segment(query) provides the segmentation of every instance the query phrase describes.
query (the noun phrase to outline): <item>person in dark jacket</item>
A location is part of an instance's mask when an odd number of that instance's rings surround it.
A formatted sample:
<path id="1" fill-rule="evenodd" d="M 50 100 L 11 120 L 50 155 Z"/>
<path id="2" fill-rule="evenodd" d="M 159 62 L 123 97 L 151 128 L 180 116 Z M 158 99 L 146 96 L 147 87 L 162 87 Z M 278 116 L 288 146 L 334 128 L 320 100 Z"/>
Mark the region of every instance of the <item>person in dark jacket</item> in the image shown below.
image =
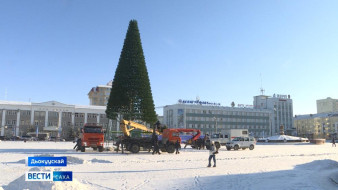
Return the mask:
<path id="1" fill-rule="evenodd" d="M 154 150 L 152 154 L 154 155 L 154 154 L 158 153 L 160 156 L 161 152 L 160 154 L 159 149 L 158 141 L 157 140 L 154 144 Z"/>
<path id="2" fill-rule="evenodd" d="M 206 141 L 207 139 L 208 141 L 208 136 L 210 135 L 206 134 L 205 135 L 203 138 L 202 144 L 202 148 L 205 149 Z"/>
<path id="3" fill-rule="evenodd" d="M 332 147 L 336 147 L 335 141 L 335 137 L 333 137 L 332 140 Z"/>
<path id="4" fill-rule="evenodd" d="M 177 154 L 181 153 L 179 152 L 179 148 L 181 148 L 179 140 L 177 140 L 175 144 L 176 154 Z"/>
<path id="5" fill-rule="evenodd" d="M 79 139 L 78 137 L 77 142 L 73 149 L 76 149 L 76 151 L 80 150 L 82 145 L 82 141 L 80 137 Z"/>
<path id="6" fill-rule="evenodd" d="M 207 167 L 211 167 L 211 160 L 212 158 L 214 163 L 213 167 L 216 167 L 216 157 L 215 157 L 218 152 L 217 151 L 215 147 L 215 145 L 213 141 L 212 140 L 209 152 L 209 163 Z"/>

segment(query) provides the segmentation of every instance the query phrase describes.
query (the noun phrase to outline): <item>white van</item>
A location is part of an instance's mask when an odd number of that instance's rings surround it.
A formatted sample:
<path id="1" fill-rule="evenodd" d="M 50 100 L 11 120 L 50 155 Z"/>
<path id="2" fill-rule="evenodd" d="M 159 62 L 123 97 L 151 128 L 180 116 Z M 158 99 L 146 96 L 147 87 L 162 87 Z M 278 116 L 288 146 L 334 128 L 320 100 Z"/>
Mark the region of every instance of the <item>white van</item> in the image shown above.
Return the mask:
<path id="1" fill-rule="evenodd" d="M 222 132 L 211 135 L 211 136 L 210 140 L 216 142 L 217 142 L 222 145 L 225 146 L 227 142 L 229 142 L 236 137 L 247 137 L 249 136 L 248 129 L 229 129 L 227 130 L 222 130 L 220 131 Z"/>

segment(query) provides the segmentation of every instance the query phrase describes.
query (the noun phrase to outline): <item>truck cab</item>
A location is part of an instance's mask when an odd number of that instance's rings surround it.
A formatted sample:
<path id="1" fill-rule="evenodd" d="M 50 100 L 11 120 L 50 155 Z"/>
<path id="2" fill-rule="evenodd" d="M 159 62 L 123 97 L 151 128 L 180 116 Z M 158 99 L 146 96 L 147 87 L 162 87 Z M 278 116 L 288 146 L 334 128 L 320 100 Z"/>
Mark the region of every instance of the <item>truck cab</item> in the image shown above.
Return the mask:
<path id="1" fill-rule="evenodd" d="M 85 152 L 85 148 L 90 147 L 94 149 L 92 150 L 97 150 L 98 148 L 99 152 L 101 152 L 103 151 L 104 141 L 104 134 L 102 126 L 95 124 L 85 124 L 83 128 L 81 130 L 81 135 L 80 135 L 82 143 L 81 150 L 81 152 Z"/>

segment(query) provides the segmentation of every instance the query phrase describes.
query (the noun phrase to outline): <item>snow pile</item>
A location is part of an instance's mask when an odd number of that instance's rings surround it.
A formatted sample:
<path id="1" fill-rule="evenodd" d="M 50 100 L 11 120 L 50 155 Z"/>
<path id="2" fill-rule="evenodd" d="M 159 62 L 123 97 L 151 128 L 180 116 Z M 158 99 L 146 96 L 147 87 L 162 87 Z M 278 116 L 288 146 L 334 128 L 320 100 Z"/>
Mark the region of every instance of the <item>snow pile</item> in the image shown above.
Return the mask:
<path id="1" fill-rule="evenodd" d="M 67 165 L 70 164 L 83 164 L 84 162 L 84 160 L 80 158 L 71 156 L 67 156 Z"/>
<path id="2" fill-rule="evenodd" d="M 94 158 L 94 159 L 91 160 L 92 163 L 113 163 L 110 161 L 106 160 L 102 160 Z"/>
<path id="3" fill-rule="evenodd" d="M 308 139 L 306 138 L 292 136 L 284 135 L 275 135 L 277 136 L 273 136 L 264 138 L 259 138 L 258 141 L 262 142 L 267 141 L 284 142 L 282 141 L 295 142 L 308 142 Z"/>

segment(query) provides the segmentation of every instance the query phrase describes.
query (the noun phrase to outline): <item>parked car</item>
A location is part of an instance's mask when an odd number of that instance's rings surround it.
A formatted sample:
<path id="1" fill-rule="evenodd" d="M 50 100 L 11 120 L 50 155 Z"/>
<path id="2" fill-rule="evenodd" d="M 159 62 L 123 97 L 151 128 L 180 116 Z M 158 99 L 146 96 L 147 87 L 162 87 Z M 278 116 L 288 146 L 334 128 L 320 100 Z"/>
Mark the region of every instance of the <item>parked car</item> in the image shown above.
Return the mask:
<path id="1" fill-rule="evenodd" d="M 25 135 L 21 137 L 22 140 L 27 141 L 34 141 L 35 140 L 34 137 L 27 135 Z"/>
<path id="2" fill-rule="evenodd" d="M 234 139 L 227 143 L 226 142 L 226 146 L 227 150 L 231 150 L 232 149 L 237 150 L 241 148 L 241 149 L 245 150 L 246 148 L 250 148 L 248 149 L 253 150 L 256 144 L 256 141 L 254 137 L 235 137 Z"/>
<path id="3" fill-rule="evenodd" d="M 10 137 L 10 140 L 14 141 L 18 141 L 22 140 L 21 137 L 17 136 L 14 136 Z"/>

